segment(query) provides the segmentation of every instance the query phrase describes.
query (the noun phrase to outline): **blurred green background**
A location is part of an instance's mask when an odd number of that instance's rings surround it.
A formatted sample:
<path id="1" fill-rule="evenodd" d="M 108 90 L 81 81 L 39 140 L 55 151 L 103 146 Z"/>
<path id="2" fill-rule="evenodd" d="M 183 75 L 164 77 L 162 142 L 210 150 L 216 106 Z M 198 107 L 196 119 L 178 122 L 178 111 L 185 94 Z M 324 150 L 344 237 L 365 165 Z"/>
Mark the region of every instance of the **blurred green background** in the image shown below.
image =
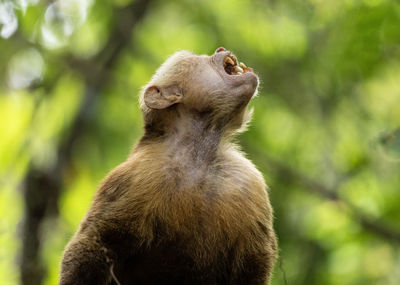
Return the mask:
<path id="1" fill-rule="evenodd" d="M 260 95 L 252 101 L 255 113 L 250 129 L 239 138 L 244 150 L 265 175 L 275 213 L 275 227 L 279 238 L 280 258 L 276 266 L 272 284 L 311 284 L 326 285 L 369 284 L 400 285 L 400 3 L 394 0 L 309 0 L 197 1 L 63 0 L 53 1 L 23 0 L 16 1 L 0 0 L 0 284 L 57 284 L 61 252 L 81 220 L 101 179 L 124 159 L 143 133 L 137 94 L 158 66 L 173 52 L 184 48 L 199 54 L 211 54 L 219 45 L 228 48 L 259 74 L 261 81 Z"/>

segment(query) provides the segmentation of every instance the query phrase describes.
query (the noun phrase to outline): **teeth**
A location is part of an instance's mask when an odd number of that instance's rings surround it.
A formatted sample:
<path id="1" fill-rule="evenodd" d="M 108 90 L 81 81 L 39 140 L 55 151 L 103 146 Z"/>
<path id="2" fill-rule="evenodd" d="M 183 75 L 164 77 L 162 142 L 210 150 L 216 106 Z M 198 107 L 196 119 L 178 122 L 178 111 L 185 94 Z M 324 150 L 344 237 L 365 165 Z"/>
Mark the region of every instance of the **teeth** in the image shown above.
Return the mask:
<path id="1" fill-rule="evenodd" d="M 224 62 L 230 64 L 231 65 L 235 65 L 235 63 L 230 57 L 226 57 L 224 60 Z"/>
<path id="2" fill-rule="evenodd" d="M 235 66 L 234 69 L 235 72 L 239 73 L 243 73 L 243 69 L 241 67 L 237 66 Z"/>
<path id="3" fill-rule="evenodd" d="M 238 66 L 238 61 L 235 55 L 228 55 L 224 60 L 224 66 L 225 68 L 229 66 L 231 66 L 230 69 L 232 71 L 228 72 L 228 73 L 232 75 L 242 74 L 249 71 L 252 71 L 252 69 L 247 67 L 244 63 L 240 62 Z"/>
<path id="4" fill-rule="evenodd" d="M 232 60 L 233 58 L 234 64 L 235 66 L 237 62 L 238 62 L 236 56 L 235 55 L 231 55 Z"/>

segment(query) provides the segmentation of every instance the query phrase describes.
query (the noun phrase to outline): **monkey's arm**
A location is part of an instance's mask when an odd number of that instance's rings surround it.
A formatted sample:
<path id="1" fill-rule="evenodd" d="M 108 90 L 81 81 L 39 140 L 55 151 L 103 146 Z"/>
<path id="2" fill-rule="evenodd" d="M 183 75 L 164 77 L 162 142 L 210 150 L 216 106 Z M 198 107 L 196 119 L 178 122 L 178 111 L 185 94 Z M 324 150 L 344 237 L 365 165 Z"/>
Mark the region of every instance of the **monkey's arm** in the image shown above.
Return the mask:
<path id="1" fill-rule="evenodd" d="M 243 261 L 242 266 L 238 269 L 233 272 L 231 280 L 231 284 L 238 284 L 260 285 L 269 284 L 270 279 L 272 271 L 272 263 L 274 259 L 270 256 L 266 254 L 259 253 L 246 256 Z"/>
<path id="2" fill-rule="evenodd" d="M 123 170 L 125 164 L 122 164 L 109 174 L 100 186 L 97 192 L 93 202 L 86 216 L 82 222 L 79 230 L 71 240 L 65 250 L 61 266 L 61 273 L 59 285 L 86 285 L 90 284 L 103 285 L 111 283 L 115 256 L 109 256 L 115 252 L 109 245 L 104 245 L 104 238 L 116 245 L 120 245 L 120 241 L 121 230 L 125 227 L 120 225 L 120 220 L 115 217 L 121 208 L 118 204 L 121 199 L 121 192 L 127 191 L 130 179 L 129 172 Z"/>
<path id="3" fill-rule="evenodd" d="M 91 285 L 89 284 L 98 285 L 107 284 L 110 279 L 110 266 L 107 262 L 106 254 L 99 243 L 80 233 L 78 234 L 67 247 L 65 251 L 61 266 L 61 273 L 59 285 Z"/>

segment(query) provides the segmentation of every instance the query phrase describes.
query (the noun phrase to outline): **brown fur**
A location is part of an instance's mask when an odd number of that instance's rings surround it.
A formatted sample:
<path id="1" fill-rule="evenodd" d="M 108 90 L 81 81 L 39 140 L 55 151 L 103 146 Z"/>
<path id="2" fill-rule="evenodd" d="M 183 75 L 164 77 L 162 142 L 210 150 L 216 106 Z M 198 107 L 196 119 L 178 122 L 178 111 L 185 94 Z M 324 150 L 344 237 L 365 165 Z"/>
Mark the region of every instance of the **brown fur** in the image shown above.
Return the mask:
<path id="1" fill-rule="evenodd" d="M 63 257 L 60 284 L 268 284 L 276 256 L 276 240 L 272 225 L 272 212 L 262 175 L 231 141 L 231 137 L 245 122 L 247 103 L 256 91 L 258 80 L 255 74 L 249 72 L 239 76 L 229 76 L 223 71 L 222 62 L 229 52 L 221 49 L 212 56 L 198 56 L 188 52 L 180 52 L 174 55 L 160 68 L 141 94 L 141 105 L 145 122 L 145 134 L 125 162 L 112 171 L 102 183 L 78 231 L 67 246 Z"/>

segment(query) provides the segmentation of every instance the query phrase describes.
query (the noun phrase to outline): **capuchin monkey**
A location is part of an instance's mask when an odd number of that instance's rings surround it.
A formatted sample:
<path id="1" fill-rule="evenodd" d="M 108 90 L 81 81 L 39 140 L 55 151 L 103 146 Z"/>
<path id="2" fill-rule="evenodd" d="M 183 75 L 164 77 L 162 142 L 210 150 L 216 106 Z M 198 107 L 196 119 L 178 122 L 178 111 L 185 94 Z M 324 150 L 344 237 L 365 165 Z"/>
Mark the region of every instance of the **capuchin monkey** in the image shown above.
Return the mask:
<path id="1" fill-rule="evenodd" d="M 62 259 L 60 285 L 141 284 L 269 284 L 277 250 L 277 243 L 273 227 L 272 212 L 263 176 L 232 141 L 233 136 L 244 127 L 249 117 L 247 107 L 250 100 L 257 92 L 258 78 L 252 69 L 240 63 L 232 53 L 221 47 L 211 56 L 194 54 L 187 51 L 176 52 L 161 66 L 139 95 L 145 126 L 144 135 L 126 160 L 109 174 L 101 184 L 94 199 L 77 232 L 67 246 Z"/>

